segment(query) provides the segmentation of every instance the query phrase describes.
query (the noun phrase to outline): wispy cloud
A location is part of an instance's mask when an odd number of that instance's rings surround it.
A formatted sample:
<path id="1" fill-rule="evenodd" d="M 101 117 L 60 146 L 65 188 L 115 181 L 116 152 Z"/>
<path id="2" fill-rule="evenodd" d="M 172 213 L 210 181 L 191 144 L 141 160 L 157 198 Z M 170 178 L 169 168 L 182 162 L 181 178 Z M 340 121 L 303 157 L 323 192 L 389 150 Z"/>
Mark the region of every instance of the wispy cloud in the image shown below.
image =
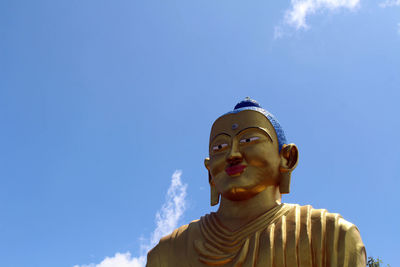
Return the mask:
<path id="1" fill-rule="evenodd" d="M 172 174 L 171 184 L 167 192 L 166 200 L 161 209 L 161 210 L 156 213 L 156 223 L 157 227 L 153 232 L 151 236 L 150 242 L 146 245 L 142 245 L 142 249 L 146 252 L 157 244 L 160 238 L 172 232 L 177 226 L 179 220 L 182 216 L 186 208 L 186 194 L 187 184 L 182 184 L 181 177 L 182 173 L 179 169 Z"/>
<path id="2" fill-rule="evenodd" d="M 386 0 L 386 1 L 379 4 L 379 6 L 383 8 L 395 6 L 400 6 L 400 0 Z"/>
<path id="3" fill-rule="evenodd" d="M 295 28 L 297 30 L 304 29 L 308 29 L 309 27 L 306 21 L 306 18 L 319 12 L 332 11 L 340 9 L 344 9 L 353 10 L 357 8 L 360 4 L 360 0 L 291 0 L 291 5 L 289 9 L 285 11 L 283 21 L 280 25 L 275 27 L 274 31 L 274 35 L 275 39 L 282 37 L 284 34 L 284 28 L 291 27 Z"/>
<path id="4" fill-rule="evenodd" d="M 129 252 L 125 253 L 117 253 L 112 257 L 106 257 L 102 262 L 98 264 L 92 263 L 88 265 L 76 265 L 73 267 L 141 267 L 145 266 L 146 262 L 146 260 L 145 256 L 134 257 L 133 258 Z"/>
<path id="5" fill-rule="evenodd" d="M 360 0 L 291 0 L 291 9 L 287 10 L 285 14 L 285 22 L 290 25 L 295 27 L 297 29 L 303 28 L 307 28 L 308 26 L 306 23 L 306 17 L 310 15 L 314 14 L 319 11 L 329 10 L 330 11 L 336 10 L 341 8 L 354 9 L 359 5 Z"/>
<path id="6" fill-rule="evenodd" d="M 157 244 L 160 238 L 172 232 L 176 227 L 186 208 L 186 194 L 187 184 L 183 184 L 181 180 L 182 171 L 176 170 L 172 176 L 170 187 L 168 189 L 165 202 L 156 214 L 156 227 L 148 240 L 142 239 L 141 252 L 139 256 L 133 258 L 130 252 L 122 253 L 117 253 L 112 257 L 107 257 L 101 262 L 97 264 L 93 263 L 86 265 L 76 265 L 73 267 L 144 267 L 146 263 L 146 255 L 148 251 Z"/>
<path id="7" fill-rule="evenodd" d="M 379 5 L 381 8 L 385 8 L 397 6 L 400 7 L 400 0 L 387 0 L 385 1 L 380 3 Z M 397 33 L 400 34 L 400 23 L 398 23 L 397 26 Z"/>

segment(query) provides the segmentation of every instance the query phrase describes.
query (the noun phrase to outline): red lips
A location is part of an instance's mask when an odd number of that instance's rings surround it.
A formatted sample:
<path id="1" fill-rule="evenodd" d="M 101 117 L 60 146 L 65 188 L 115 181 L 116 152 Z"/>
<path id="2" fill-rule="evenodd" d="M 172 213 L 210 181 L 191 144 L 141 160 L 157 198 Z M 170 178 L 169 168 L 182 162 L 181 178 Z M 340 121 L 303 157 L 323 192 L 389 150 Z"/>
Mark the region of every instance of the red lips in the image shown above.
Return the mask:
<path id="1" fill-rule="evenodd" d="M 232 165 L 234 166 L 227 167 L 225 170 L 228 175 L 231 176 L 242 173 L 247 166 L 245 165 Z"/>

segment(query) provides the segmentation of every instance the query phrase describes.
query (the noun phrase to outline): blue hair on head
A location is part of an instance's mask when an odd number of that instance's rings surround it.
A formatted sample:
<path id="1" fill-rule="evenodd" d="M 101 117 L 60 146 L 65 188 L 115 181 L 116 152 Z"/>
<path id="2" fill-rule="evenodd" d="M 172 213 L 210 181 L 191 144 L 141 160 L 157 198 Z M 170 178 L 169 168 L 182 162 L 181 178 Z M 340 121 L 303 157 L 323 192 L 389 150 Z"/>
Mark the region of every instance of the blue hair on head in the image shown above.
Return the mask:
<path id="1" fill-rule="evenodd" d="M 286 144 L 287 142 L 285 134 L 281 126 L 275 117 L 269 112 L 261 107 L 258 102 L 248 97 L 247 97 L 242 101 L 240 102 L 235 106 L 233 111 L 227 113 L 224 115 L 228 114 L 237 113 L 244 110 L 253 110 L 262 113 L 270 122 L 274 128 L 277 136 L 279 147 L 279 152 L 282 148 L 283 144 Z"/>

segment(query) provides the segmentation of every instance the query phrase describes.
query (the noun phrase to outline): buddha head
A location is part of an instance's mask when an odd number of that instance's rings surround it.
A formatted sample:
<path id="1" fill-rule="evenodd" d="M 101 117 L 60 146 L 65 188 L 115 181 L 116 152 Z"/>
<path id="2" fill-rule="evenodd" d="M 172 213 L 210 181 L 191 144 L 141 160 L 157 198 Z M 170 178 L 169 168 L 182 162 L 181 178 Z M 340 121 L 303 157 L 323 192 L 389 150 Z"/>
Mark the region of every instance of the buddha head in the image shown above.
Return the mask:
<path id="1" fill-rule="evenodd" d="M 290 175 L 297 165 L 298 159 L 298 150 L 295 144 L 287 144 L 284 132 L 280 125 L 273 115 L 264 109 L 254 100 L 247 98 L 235 106 L 234 110 L 227 113 L 218 118 L 213 124 L 210 135 L 209 152 L 209 158 L 205 158 L 205 165 L 208 171 L 211 191 L 211 205 L 218 205 L 220 196 L 233 201 L 241 201 L 249 199 L 269 187 L 277 187 L 282 195 L 290 192 Z"/>

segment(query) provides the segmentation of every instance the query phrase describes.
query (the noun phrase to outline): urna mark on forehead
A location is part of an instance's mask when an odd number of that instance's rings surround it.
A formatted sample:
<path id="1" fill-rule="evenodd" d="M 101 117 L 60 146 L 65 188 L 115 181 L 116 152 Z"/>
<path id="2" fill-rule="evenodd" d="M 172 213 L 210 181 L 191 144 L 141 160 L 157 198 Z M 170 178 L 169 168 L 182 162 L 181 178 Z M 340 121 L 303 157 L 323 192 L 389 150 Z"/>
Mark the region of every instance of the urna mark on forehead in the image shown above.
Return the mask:
<path id="1" fill-rule="evenodd" d="M 213 124 L 210 135 L 210 143 L 218 134 L 224 133 L 231 136 L 234 135 L 241 130 L 250 127 L 259 127 L 267 129 L 273 139 L 278 141 L 279 151 L 280 151 L 283 145 L 287 143 L 284 131 L 283 130 L 279 123 L 273 115 L 264 109 L 254 100 L 247 97 L 245 99 L 237 104 L 234 109 L 218 118 Z"/>
<path id="2" fill-rule="evenodd" d="M 221 134 L 226 134 L 233 137 L 245 129 L 252 128 L 260 128 L 264 129 L 274 142 L 278 143 L 277 137 L 274 129 L 272 125 L 267 118 L 263 115 L 255 111 L 249 110 L 244 110 L 240 112 L 232 114 L 226 114 L 218 118 L 214 123 L 211 130 L 210 139 L 210 144 L 214 139 L 215 137 Z"/>

